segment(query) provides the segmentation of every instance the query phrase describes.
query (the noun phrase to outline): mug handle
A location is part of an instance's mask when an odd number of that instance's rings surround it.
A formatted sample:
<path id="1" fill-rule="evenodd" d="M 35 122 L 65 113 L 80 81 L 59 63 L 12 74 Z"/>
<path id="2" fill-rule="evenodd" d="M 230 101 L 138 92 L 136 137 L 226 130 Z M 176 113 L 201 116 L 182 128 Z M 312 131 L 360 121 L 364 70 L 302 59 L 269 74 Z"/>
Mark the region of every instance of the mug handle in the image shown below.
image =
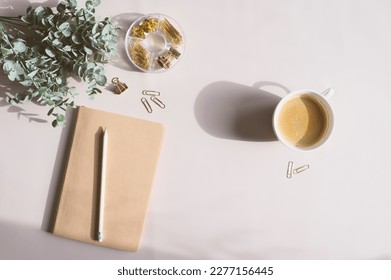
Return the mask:
<path id="1" fill-rule="evenodd" d="M 328 99 L 335 93 L 334 89 L 330 88 L 327 89 L 320 94 L 322 96 L 326 99 Z"/>

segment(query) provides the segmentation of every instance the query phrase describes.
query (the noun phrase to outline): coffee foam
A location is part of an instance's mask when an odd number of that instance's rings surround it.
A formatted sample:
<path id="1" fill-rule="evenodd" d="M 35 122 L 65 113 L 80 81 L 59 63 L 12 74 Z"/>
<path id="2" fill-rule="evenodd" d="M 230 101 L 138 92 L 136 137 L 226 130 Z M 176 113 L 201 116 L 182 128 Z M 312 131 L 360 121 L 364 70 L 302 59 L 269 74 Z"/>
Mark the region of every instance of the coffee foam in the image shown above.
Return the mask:
<path id="1" fill-rule="evenodd" d="M 278 119 L 278 125 L 282 135 L 287 142 L 299 147 L 309 147 L 318 143 L 324 136 L 327 130 L 328 121 L 325 109 L 316 99 L 306 94 L 302 94 L 297 96 L 296 96 L 286 102 L 281 108 Z"/>

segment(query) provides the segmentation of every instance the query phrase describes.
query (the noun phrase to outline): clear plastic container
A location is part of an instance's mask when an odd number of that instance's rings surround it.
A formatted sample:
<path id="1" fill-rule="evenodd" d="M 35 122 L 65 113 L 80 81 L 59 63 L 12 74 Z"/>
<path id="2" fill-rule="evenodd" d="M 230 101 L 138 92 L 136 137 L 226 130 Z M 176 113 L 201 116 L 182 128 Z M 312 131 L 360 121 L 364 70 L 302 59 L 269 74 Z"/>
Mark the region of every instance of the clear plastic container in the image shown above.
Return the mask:
<path id="1" fill-rule="evenodd" d="M 179 62 L 184 53 L 185 41 L 184 34 L 182 30 L 175 20 L 163 14 L 148 14 L 139 18 L 131 25 L 126 34 L 125 43 L 125 48 L 130 61 L 140 70 L 146 72 L 162 72 L 170 69 Z"/>

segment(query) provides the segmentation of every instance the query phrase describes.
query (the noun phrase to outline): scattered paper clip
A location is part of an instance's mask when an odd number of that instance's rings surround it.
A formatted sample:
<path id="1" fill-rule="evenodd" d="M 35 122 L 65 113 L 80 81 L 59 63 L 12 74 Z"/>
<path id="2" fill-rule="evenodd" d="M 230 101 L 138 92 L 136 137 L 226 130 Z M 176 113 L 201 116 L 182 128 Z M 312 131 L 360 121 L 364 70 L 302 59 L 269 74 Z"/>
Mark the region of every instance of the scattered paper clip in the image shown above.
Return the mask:
<path id="1" fill-rule="evenodd" d="M 160 96 L 160 92 L 159 91 L 151 90 L 143 90 L 141 94 L 150 96 L 150 100 L 163 110 L 166 106 L 157 96 Z M 152 113 L 152 108 L 150 104 L 146 98 L 144 96 L 141 100 L 148 113 Z"/>
<path id="2" fill-rule="evenodd" d="M 290 179 L 291 177 L 292 179 L 293 174 L 297 174 L 302 172 L 310 168 L 309 164 L 304 165 L 297 168 L 293 169 L 293 161 L 289 161 L 288 164 L 287 170 L 286 177 Z"/>
<path id="3" fill-rule="evenodd" d="M 148 113 L 152 113 L 152 109 L 147 99 L 145 98 L 141 98 L 141 101 L 146 109 Z"/>
<path id="4" fill-rule="evenodd" d="M 152 101 L 161 108 L 163 109 L 165 108 L 165 104 L 155 96 L 152 96 L 150 97 L 151 101 Z"/>
<path id="5" fill-rule="evenodd" d="M 143 95 L 158 96 L 160 95 L 160 92 L 159 91 L 147 90 L 143 90 L 142 93 Z"/>
<path id="6" fill-rule="evenodd" d="M 288 162 L 287 175 L 286 173 L 287 178 L 291 178 L 292 176 L 293 162 L 291 161 Z"/>
<path id="7" fill-rule="evenodd" d="M 309 169 L 310 166 L 307 164 L 305 165 L 304 165 L 293 170 L 293 174 L 297 174 L 302 172 L 308 169 Z"/>

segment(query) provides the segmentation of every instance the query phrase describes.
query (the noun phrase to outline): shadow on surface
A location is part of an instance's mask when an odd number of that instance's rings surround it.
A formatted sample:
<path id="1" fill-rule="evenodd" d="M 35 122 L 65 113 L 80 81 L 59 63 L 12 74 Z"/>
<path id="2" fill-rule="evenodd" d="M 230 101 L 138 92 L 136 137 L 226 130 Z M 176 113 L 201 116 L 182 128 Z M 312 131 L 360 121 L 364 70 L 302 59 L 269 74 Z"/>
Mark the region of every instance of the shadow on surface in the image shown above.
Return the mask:
<path id="1" fill-rule="evenodd" d="M 216 137 L 234 140 L 268 142 L 277 140 L 272 127 L 272 118 L 274 110 L 281 98 L 279 96 L 259 88 L 266 86 L 280 87 L 286 94 L 289 90 L 279 84 L 270 82 L 261 82 L 257 83 L 252 87 L 231 82 L 225 81 L 218 81 L 207 86 L 201 91 L 196 100 L 194 109 L 196 118 L 201 128 L 211 135 Z"/>
<path id="2" fill-rule="evenodd" d="M 161 257 L 158 252 L 149 250 L 148 248 L 141 248 L 139 252 L 133 253 L 97 246 L 81 242 L 55 236 L 47 232 L 35 227 L 26 225 L 11 223 L 13 222 L 0 221 L 0 260 L 31 260 L 72 259 L 80 260 L 81 259 L 152 259 Z M 177 259 L 179 256 L 167 256 L 167 258 Z"/>
<path id="3" fill-rule="evenodd" d="M 6 75 L 0 69 L 0 107 L 8 107 L 6 112 L 10 113 L 15 114 L 18 120 L 23 118 L 27 118 L 29 122 L 43 123 L 47 123 L 48 121 L 47 119 L 39 117 L 39 114 L 31 113 L 27 112 L 23 107 L 22 109 L 23 103 L 20 104 L 22 106 L 12 105 L 6 101 L 6 97 L 10 95 L 10 96 L 14 96 L 16 93 L 21 92 L 21 93 L 26 92 L 26 88 L 17 82 L 15 80 L 14 82 L 10 81 Z M 32 102 L 34 101 L 29 101 Z"/>
<path id="4" fill-rule="evenodd" d="M 66 114 L 66 118 L 67 124 L 62 130 L 56 156 L 51 179 L 45 208 L 41 229 L 48 232 L 52 232 L 54 224 L 54 220 L 56 213 L 58 205 L 59 198 L 61 190 L 61 186 L 64 178 L 64 172 L 67 164 L 67 160 L 69 152 L 69 148 L 75 124 L 74 123 L 77 112 L 77 109 L 68 108 Z"/>

